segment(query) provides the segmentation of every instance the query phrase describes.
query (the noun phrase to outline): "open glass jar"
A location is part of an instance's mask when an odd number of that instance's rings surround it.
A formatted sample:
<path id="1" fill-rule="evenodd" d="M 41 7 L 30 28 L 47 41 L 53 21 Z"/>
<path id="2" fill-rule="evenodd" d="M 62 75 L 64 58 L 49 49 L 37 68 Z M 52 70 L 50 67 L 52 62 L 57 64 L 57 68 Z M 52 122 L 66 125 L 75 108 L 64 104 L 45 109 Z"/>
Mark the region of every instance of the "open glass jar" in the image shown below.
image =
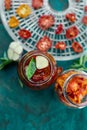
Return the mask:
<path id="1" fill-rule="evenodd" d="M 48 53 L 41 52 L 37 50 L 32 50 L 34 51 L 31 51 L 27 53 L 23 56 L 19 62 L 18 67 L 18 73 L 21 80 L 25 85 L 35 90 L 38 90 L 43 89 L 50 86 L 56 79 L 58 75 L 58 70 L 57 68 L 55 59 Z M 30 62 L 33 57 L 36 62 L 36 59 L 38 56 L 44 58 L 48 61 L 48 66 L 44 68 L 40 69 L 36 68 L 36 70 L 33 76 L 29 79 L 28 78 L 26 74 L 26 69 Z M 43 64 L 43 61 L 40 63 Z"/>
<path id="2" fill-rule="evenodd" d="M 87 73 L 86 73 L 82 71 L 76 70 L 66 70 L 68 71 L 64 71 L 60 76 L 59 75 L 56 81 L 55 90 L 57 94 L 57 95 L 64 104 L 69 106 L 71 107 L 78 108 L 82 108 L 86 106 L 87 106 Z"/>

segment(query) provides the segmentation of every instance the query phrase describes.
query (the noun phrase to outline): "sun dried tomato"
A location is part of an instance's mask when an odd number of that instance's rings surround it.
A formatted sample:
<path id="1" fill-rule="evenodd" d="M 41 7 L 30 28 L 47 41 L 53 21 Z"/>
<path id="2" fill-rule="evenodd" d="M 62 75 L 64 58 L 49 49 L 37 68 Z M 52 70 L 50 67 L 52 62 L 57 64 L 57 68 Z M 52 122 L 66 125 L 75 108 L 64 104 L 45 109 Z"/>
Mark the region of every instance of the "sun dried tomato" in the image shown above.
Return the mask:
<path id="1" fill-rule="evenodd" d="M 43 15 L 39 18 L 38 23 L 39 27 L 43 30 L 45 30 L 49 28 L 54 24 L 55 20 L 54 21 L 54 16 L 50 15 Z"/>
<path id="2" fill-rule="evenodd" d="M 9 19 L 8 23 L 9 27 L 14 28 L 18 26 L 19 24 L 19 20 L 14 16 L 13 16 Z"/>
<path id="3" fill-rule="evenodd" d="M 73 49 L 76 53 L 80 53 L 83 52 L 83 48 L 79 43 L 75 41 L 75 42 L 72 43 L 72 47 Z"/>
<path id="4" fill-rule="evenodd" d="M 84 16 L 82 19 L 82 23 L 85 25 L 87 25 L 87 16 Z"/>
<path id="5" fill-rule="evenodd" d="M 25 18 L 31 14 L 31 8 L 26 4 L 22 4 L 17 8 L 16 13 L 20 16 L 18 17 Z"/>
<path id="6" fill-rule="evenodd" d="M 77 27 L 75 26 L 71 27 L 66 30 L 66 38 L 69 39 L 73 39 L 77 37 L 79 33 L 79 31 Z"/>
<path id="7" fill-rule="evenodd" d="M 57 29 L 55 31 L 56 34 L 61 34 L 63 31 L 63 25 L 61 24 L 60 23 L 57 27 Z"/>
<path id="8" fill-rule="evenodd" d="M 24 29 L 20 29 L 18 33 L 21 38 L 26 39 L 31 37 L 31 32 L 28 30 Z"/>
<path id="9" fill-rule="evenodd" d="M 9 0 L 4 0 L 5 5 L 5 9 L 8 10 L 11 8 L 11 2 L 13 1 Z"/>
<path id="10" fill-rule="evenodd" d="M 66 49 L 66 45 L 65 42 L 57 42 L 55 46 L 56 49 L 65 50 Z"/>
<path id="11" fill-rule="evenodd" d="M 87 79 L 83 77 L 76 76 L 72 78 L 69 82 L 67 88 L 67 93 L 69 98 L 73 103 L 80 104 L 85 96 L 87 95 Z"/>
<path id="12" fill-rule="evenodd" d="M 42 7 L 43 5 L 43 0 L 32 0 L 32 6 L 34 9 L 38 9 Z"/>
<path id="13" fill-rule="evenodd" d="M 45 36 L 43 37 L 38 41 L 36 46 L 38 49 L 39 50 L 43 52 L 45 52 L 49 49 L 51 48 L 52 44 L 52 42 L 49 37 Z"/>
<path id="14" fill-rule="evenodd" d="M 76 17 L 75 13 L 67 13 L 65 17 L 67 17 L 65 18 L 71 22 L 75 22 L 76 21 Z"/>

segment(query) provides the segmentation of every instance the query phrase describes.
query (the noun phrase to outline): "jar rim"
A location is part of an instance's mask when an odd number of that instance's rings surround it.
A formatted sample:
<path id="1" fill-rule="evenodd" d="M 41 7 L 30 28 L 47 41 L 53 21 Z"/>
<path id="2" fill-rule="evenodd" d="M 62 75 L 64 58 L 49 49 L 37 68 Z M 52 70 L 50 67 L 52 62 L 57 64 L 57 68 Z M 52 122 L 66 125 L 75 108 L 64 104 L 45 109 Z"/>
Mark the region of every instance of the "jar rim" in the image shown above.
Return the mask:
<path id="1" fill-rule="evenodd" d="M 53 73 L 52 69 L 53 67 L 53 63 L 52 63 L 50 58 L 48 57 L 49 53 L 46 52 L 46 53 L 36 50 L 32 50 L 34 51 L 31 51 L 25 54 L 22 58 L 20 61 L 20 63 L 22 59 L 23 63 L 23 65 L 21 67 L 21 72 L 24 74 L 22 75 L 23 77 L 26 81 L 27 82 L 29 82 L 34 85 L 35 83 L 36 86 L 45 84 L 50 81 L 50 80 L 52 77 L 52 73 Z M 50 65 L 51 70 L 50 68 L 50 75 L 48 79 L 47 77 L 47 80 L 40 82 L 36 82 L 38 83 L 31 81 L 33 80 L 28 80 L 26 75 L 27 74 L 23 73 L 24 69 L 24 66 L 26 62 L 30 57 L 35 56 L 36 55 L 40 55 L 46 57 L 46 58 L 48 61 Z M 50 56 L 51 56 L 51 55 L 50 54 Z M 27 56 L 27 57 L 26 58 L 26 56 Z"/>
<path id="2" fill-rule="evenodd" d="M 80 73 L 78 73 L 72 74 L 72 75 L 68 77 L 64 83 L 63 88 L 63 92 L 64 96 L 69 103 L 73 106 L 75 107 L 82 108 L 86 106 L 87 106 L 87 101 L 83 102 L 84 103 L 77 104 L 71 101 L 67 94 L 67 90 L 66 92 L 68 82 L 75 76 L 82 76 L 87 78 L 87 73 L 86 72 L 74 69 L 70 69 L 69 71 L 73 70 L 72 71 L 74 70 L 75 71 Z M 66 70 L 65 72 L 67 72 Z"/>

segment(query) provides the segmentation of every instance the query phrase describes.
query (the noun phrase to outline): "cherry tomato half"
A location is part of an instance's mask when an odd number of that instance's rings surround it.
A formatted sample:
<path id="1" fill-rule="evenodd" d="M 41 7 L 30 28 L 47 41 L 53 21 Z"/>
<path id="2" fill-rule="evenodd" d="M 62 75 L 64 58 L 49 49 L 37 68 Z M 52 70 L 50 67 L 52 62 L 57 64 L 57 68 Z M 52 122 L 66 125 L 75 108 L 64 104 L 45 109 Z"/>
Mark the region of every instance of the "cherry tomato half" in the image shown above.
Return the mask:
<path id="1" fill-rule="evenodd" d="M 63 25 L 61 24 L 60 23 L 55 31 L 56 34 L 61 34 L 63 31 Z"/>
<path id="2" fill-rule="evenodd" d="M 65 14 L 67 15 L 65 16 L 67 20 L 69 20 L 71 22 L 75 22 L 76 21 L 76 17 L 75 13 L 67 13 L 69 14 Z"/>
<path id="3" fill-rule="evenodd" d="M 19 24 L 19 20 L 14 16 L 13 16 L 9 19 L 8 23 L 9 27 L 14 28 L 18 26 Z"/>
<path id="4" fill-rule="evenodd" d="M 25 18 L 29 16 L 31 13 L 32 12 L 30 6 L 29 6 L 26 4 L 21 4 L 16 10 L 17 15 L 21 18 Z"/>
<path id="5" fill-rule="evenodd" d="M 75 41 L 75 42 L 72 43 L 72 47 L 73 49 L 76 53 L 80 53 L 83 52 L 83 48 L 79 43 Z"/>
<path id="6" fill-rule="evenodd" d="M 82 19 L 82 23 L 85 25 L 87 25 L 87 16 L 84 16 Z"/>
<path id="7" fill-rule="evenodd" d="M 65 50 L 66 49 L 66 45 L 65 42 L 57 42 L 55 46 L 56 49 Z"/>
<path id="8" fill-rule="evenodd" d="M 43 0 L 32 0 L 32 6 L 34 9 L 38 9 L 42 7 L 43 5 Z"/>
<path id="9" fill-rule="evenodd" d="M 72 39 L 76 38 L 79 33 L 79 31 L 77 27 L 75 26 L 71 27 L 66 30 L 66 38 L 68 39 Z"/>
<path id="10" fill-rule="evenodd" d="M 43 52 L 45 52 L 49 49 L 51 48 L 52 44 L 52 42 L 49 37 L 45 36 L 43 37 L 38 41 L 36 46 L 38 49 L 39 50 Z"/>
<path id="11" fill-rule="evenodd" d="M 18 33 L 21 38 L 26 39 L 31 37 L 31 32 L 28 30 L 24 29 L 20 29 Z"/>
<path id="12" fill-rule="evenodd" d="M 54 21 L 54 16 L 50 15 L 42 15 L 39 19 L 38 23 L 39 27 L 43 30 L 45 30 L 49 28 L 54 24 L 55 20 Z"/>
<path id="13" fill-rule="evenodd" d="M 8 10 L 11 8 L 11 0 L 6 0 L 4 1 L 5 5 L 5 9 Z"/>

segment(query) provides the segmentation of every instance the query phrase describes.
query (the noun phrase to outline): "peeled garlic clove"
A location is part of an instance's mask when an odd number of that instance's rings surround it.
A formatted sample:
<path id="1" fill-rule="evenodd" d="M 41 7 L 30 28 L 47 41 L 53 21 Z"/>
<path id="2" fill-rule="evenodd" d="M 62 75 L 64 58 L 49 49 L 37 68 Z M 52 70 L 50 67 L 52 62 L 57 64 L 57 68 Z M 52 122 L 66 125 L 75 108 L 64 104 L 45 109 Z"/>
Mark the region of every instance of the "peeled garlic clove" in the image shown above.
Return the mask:
<path id="1" fill-rule="evenodd" d="M 13 50 L 9 48 L 7 52 L 8 57 L 11 61 L 13 58 Z"/>
<path id="2" fill-rule="evenodd" d="M 12 42 L 11 42 L 9 46 L 9 48 L 13 49 L 17 47 L 19 42 L 14 42 L 16 41 Z"/>
<path id="3" fill-rule="evenodd" d="M 19 54 L 15 53 L 14 53 L 13 57 L 13 61 L 17 61 L 19 58 Z"/>
<path id="4" fill-rule="evenodd" d="M 17 46 L 16 51 L 15 49 L 16 53 L 20 54 L 24 51 L 23 50 L 22 46 Z"/>
<path id="5" fill-rule="evenodd" d="M 45 57 L 41 56 L 37 56 L 36 59 L 36 65 L 37 69 L 41 69 L 45 68 L 49 65 L 48 61 Z"/>

